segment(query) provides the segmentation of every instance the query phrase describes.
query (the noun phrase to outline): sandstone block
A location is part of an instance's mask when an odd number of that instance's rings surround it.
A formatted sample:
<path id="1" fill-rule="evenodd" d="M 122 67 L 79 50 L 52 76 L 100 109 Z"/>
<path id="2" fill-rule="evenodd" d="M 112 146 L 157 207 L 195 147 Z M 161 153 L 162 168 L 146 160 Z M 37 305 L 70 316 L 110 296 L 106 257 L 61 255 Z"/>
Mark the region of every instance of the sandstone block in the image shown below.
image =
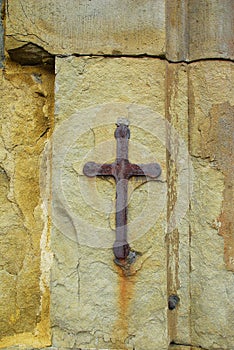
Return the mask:
<path id="1" fill-rule="evenodd" d="M 43 346 L 48 345 L 50 341 L 48 331 L 42 332 L 43 325 L 48 325 L 48 310 L 44 310 L 45 301 L 47 297 L 45 291 L 47 281 L 41 281 L 45 288 L 40 287 L 40 279 L 44 277 L 41 268 L 41 259 L 40 240 L 44 225 L 43 214 L 41 208 L 39 181 L 39 157 L 44 147 L 44 143 L 47 137 L 46 132 L 50 129 L 52 105 L 51 100 L 51 89 L 52 85 L 51 74 L 37 68 L 22 68 L 16 65 L 8 65 L 7 70 L 1 73 L 1 79 L 0 90 L 2 98 L 1 102 L 1 170 L 0 174 L 1 180 L 0 201 L 1 205 L 0 244 L 0 279 L 1 293 L 0 310 L 1 317 L 0 328 L 1 347 L 9 347 L 18 343 L 34 346 Z"/>
<path id="2" fill-rule="evenodd" d="M 232 34 L 234 22 L 233 0 L 171 0 L 155 1 L 151 0 L 137 1 L 90 1 L 86 0 L 78 1 L 72 0 L 68 2 L 58 1 L 52 1 L 45 4 L 41 2 L 13 0 L 7 3 L 6 16 L 6 48 L 13 59 L 25 64 L 34 64 L 39 61 L 47 64 L 51 64 L 51 55 L 91 54 L 120 56 L 125 55 L 140 55 L 144 54 L 158 56 L 165 56 L 171 61 L 191 61 L 204 58 L 216 58 L 233 59 L 234 55 Z"/>
<path id="3" fill-rule="evenodd" d="M 61 1 L 51 1 L 46 3 L 29 0 L 22 2 L 18 0 L 8 2 L 6 28 L 6 47 L 8 51 L 25 45 L 29 43 L 36 44 L 52 54 L 94 54 L 133 55 L 141 54 L 162 55 L 165 51 L 165 26 L 164 1 L 157 0 L 131 1 L 93 1 L 83 0 L 81 1 L 71 0 L 67 2 Z"/>
<path id="4" fill-rule="evenodd" d="M 53 142 L 54 152 L 53 181 L 54 185 L 52 200 L 53 209 L 52 218 L 54 225 L 52 232 L 52 247 L 55 257 L 52 269 L 52 282 L 51 287 L 52 303 L 51 312 L 53 331 L 54 346 L 61 347 L 128 349 L 137 348 L 166 350 L 168 346 L 167 329 L 167 276 L 165 234 L 166 217 L 163 209 L 165 204 L 165 145 L 155 135 L 160 134 L 160 129 L 165 123 L 164 99 L 165 95 L 165 63 L 159 60 L 149 59 L 117 58 L 69 58 L 57 58 L 56 67 L 56 124 Z M 144 182 L 132 179 L 129 186 L 130 201 L 129 206 L 129 236 L 130 244 L 137 256 L 129 271 L 124 271 L 113 262 L 112 246 L 115 237 L 114 224 L 115 183 L 110 179 L 91 179 L 84 176 L 82 172 L 83 165 L 90 159 L 99 162 L 112 161 L 116 156 L 114 133 L 116 120 L 120 117 L 129 118 L 131 134 L 129 150 L 130 161 L 141 163 L 158 160 L 163 169 L 162 182 Z"/>
<path id="5" fill-rule="evenodd" d="M 171 61 L 191 61 L 206 58 L 218 58 L 233 59 L 234 55 L 233 29 L 234 25 L 234 4 L 232 0 L 168 0 L 166 3 L 166 16 L 167 20 L 166 29 L 166 56 Z"/>
<path id="6" fill-rule="evenodd" d="M 191 65 L 189 71 L 190 125 L 190 146 L 195 173 L 194 187 L 192 197 L 190 216 L 191 234 L 191 327 L 193 344 L 198 344 L 205 348 L 212 349 L 218 348 L 229 349 L 234 347 L 233 320 L 232 316 L 234 311 L 232 301 L 234 296 L 233 281 L 233 223 L 233 215 L 230 215 L 233 207 L 233 153 L 232 149 L 233 141 L 233 65 L 228 62 L 199 62 Z"/>

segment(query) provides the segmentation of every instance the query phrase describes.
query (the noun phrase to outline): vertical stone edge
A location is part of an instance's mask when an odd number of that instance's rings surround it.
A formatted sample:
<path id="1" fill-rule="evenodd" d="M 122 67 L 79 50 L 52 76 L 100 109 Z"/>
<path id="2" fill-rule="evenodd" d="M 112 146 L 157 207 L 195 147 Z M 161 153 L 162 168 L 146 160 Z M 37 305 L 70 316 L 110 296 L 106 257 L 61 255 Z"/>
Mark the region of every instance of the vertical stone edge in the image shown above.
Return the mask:
<path id="1" fill-rule="evenodd" d="M 189 26 L 188 19 L 188 9 L 187 11 L 188 4 L 188 0 L 166 0 L 166 9 L 165 7 L 166 13 L 166 56 L 168 60 L 176 62 L 181 61 L 188 61 L 188 24 Z"/>
<path id="2" fill-rule="evenodd" d="M 167 63 L 166 86 L 167 91 L 166 102 L 166 117 L 169 124 L 168 129 L 167 150 L 168 188 L 167 219 L 169 223 L 167 237 L 168 256 L 167 260 L 168 276 L 168 297 L 171 295 L 177 295 L 180 301 L 173 310 L 168 310 L 168 321 L 169 337 L 171 342 L 190 344 L 190 261 L 189 217 L 190 167 L 188 149 L 188 91 L 187 70 L 188 68 L 186 64 L 173 64 Z M 181 190 L 186 198 L 182 205 L 183 215 L 178 209 L 178 205 L 181 200 Z M 186 169 L 184 174 L 178 165 L 180 161 L 184 162 Z M 172 229 L 169 225 L 173 225 Z"/>
<path id="3" fill-rule="evenodd" d="M 4 66 L 3 61 L 4 63 L 4 22 L 3 24 L 4 19 L 5 7 L 4 0 L 0 0 L 1 17 L 0 18 L 0 68 L 3 68 Z"/>
<path id="4" fill-rule="evenodd" d="M 54 111 L 54 89 L 51 89 L 50 93 L 51 101 L 50 111 L 51 119 L 51 126 L 48 135 L 48 139 L 40 159 L 40 176 L 41 200 L 41 207 L 44 224 L 40 242 L 41 256 L 41 264 L 40 289 L 42 297 L 41 298 L 41 320 L 37 326 L 37 332 L 44 337 L 43 346 L 47 346 L 52 345 L 52 335 L 50 313 L 51 296 L 50 295 L 51 270 L 53 259 L 53 253 L 51 249 L 52 207 L 52 168 L 52 143 L 51 139 L 54 127 L 53 113 Z"/>
<path id="5" fill-rule="evenodd" d="M 54 120 L 55 98 L 55 71 L 49 70 L 52 79 L 48 79 L 48 93 L 47 97 L 48 99 L 47 108 L 47 112 L 50 118 L 50 126 L 46 143 L 40 159 L 40 175 L 41 199 L 41 206 L 44 223 L 44 227 L 42 233 L 40 242 L 41 254 L 41 266 L 40 289 L 42 294 L 41 305 L 41 321 L 37 326 L 39 334 L 44 335 L 44 346 L 52 345 L 52 336 L 50 312 L 51 298 L 50 292 L 51 276 L 51 270 L 53 259 L 53 253 L 51 249 L 51 240 L 52 218 L 52 139 L 55 121 Z"/>

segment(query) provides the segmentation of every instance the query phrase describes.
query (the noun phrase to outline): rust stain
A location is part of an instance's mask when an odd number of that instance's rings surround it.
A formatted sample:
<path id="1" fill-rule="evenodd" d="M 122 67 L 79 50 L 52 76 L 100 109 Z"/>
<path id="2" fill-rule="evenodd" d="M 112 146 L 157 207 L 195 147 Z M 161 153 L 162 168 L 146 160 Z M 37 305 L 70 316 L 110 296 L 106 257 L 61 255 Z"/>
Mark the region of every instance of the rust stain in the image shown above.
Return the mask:
<path id="1" fill-rule="evenodd" d="M 116 271 L 118 275 L 117 290 L 117 305 L 118 309 L 117 312 L 117 318 L 113 328 L 113 337 L 115 340 L 115 345 L 123 349 L 127 349 L 125 342 L 129 335 L 129 326 L 131 322 L 131 306 L 134 298 L 134 294 L 136 277 L 135 272 L 131 275 L 131 266 L 128 271 L 123 271 L 119 266 L 115 266 Z"/>
<path id="2" fill-rule="evenodd" d="M 222 212 L 218 219 L 220 223 L 219 234 L 224 238 L 224 259 L 227 270 L 234 271 L 234 226 L 233 215 L 234 199 L 233 182 L 234 178 L 233 171 L 234 167 L 233 138 L 234 127 L 233 118 L 234 107 L 227 102 L 224 103 L 213 105 L 210 111 L 211 129 L 210 127 L 209 138 L 207 141 L 207 148 L 210 158 L 216 162 L 216 168 L 224 173 L 224 184 Z"/>

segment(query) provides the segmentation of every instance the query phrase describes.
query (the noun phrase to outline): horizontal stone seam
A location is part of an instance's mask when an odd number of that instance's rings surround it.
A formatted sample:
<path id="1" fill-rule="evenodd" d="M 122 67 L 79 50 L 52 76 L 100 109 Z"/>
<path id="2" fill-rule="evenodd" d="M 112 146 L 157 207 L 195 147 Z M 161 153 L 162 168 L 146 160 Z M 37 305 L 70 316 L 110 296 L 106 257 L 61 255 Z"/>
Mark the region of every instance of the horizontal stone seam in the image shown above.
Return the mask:
<path id="1" fill-rule="evenodd" d="M 220 58 L 216 57 L 208 57 L 206 58 L 201 58 L 188 61 L 187 60 L 171 61 L 173 60 L 165 59 L 170 63 L 184 63 L 189 65 L 190 64 L 198 62 L 207 61 L 221 61 L 234 62 L 234 59 L 229 58 L 225 58 L 221 57 Z"/>
<path id="2" fill-rule="evenodd" d="M 61 58 L 74 57 L 92 57 L 117 58 L 154 58 L 167 61 L 169 63 L 176 63 L 174 64 L 183 63 L 188 64 L 197 62 L 206 61 L 223 61 L 234 62 L 234 59 L 228 58 L 219 57 L 202 58 L 191 60 L 182 60 L 174 61 L 169 59 L 163 55 L 138 54 L 135 55 L 131 54 L 121 54 L 117 55 L 107 54 L 67 54 L 69 55 L 63 54 L 65 55 L 61 54 L 56 55 L 56 54 L 53 56 Z"/>
<path id="3" fill-rule="evenodd" d="M 77 53 L 69 54 L 52 54 L 44 49 L 43 47 L 38 45 L 31 42 L 30 42 L 18 48 L 19 50 L 28 44 L 31 44 L 40 49 L 46 53 L 52 58 L 59 57 L 59 58 L 78 57 L 91 57 L 96 58 L 94 57 L 113 58 L 153 58 L 168 62 L 168 63 L 175 64 L 181 64 L 183 63 L 187 65 L 198 62 L 207 61 L 221 61 L 234 62 L 234 60 L 230 58 L 224 58 L 222 57 L 218 58 L 214 57 L 206 58 L 202 58 L 189 61 L 187 60 L 182 60 L 174 61 L 169 59 L 164 55 L 137 54 L 136 55 L 130 54 L 114 54 L 116 55 L 110 54 L 75 54 Z M 13 49 L 15 50 L 9 50 L 9 54 L 12 51 L 17 51 L 17 49 Z M 42 63 L 35 64 L 39 66 L 42 65 L 40 64 Z M 22 64 L 25 65 L 31 65 L 29 64 Z M 30 51 L 28 54 L 30 55 Z"/>
<path id="4" fill-rule="evenodd" d="M 188 347 L 188 349 L 191 348 L 189 349 L 195 348 L 203 350 L 210 350 L 207 348 L 203 348 L 202 346 L 198 345 L 191 344 L 185 343 L 180 343 L 172 342 L 169 347 L 169 349 L 171 349 L 172 350 L 174 345 L 175 347 L 179 346 Z M 221 348 L 220 350 L 222 350 Z"/>
<path id="5" fill-rule="evenodd" d="M 32 44 L 48 53 L 51 57 L 58 57 L 62 58 L 71 57 L 94 57 L 115 58 L 154 58 L 167 61 L 169 63 L 184 63 L 188 64 L 197 62 L 206 61 L 223 61 L 234 62 L 234 59 L 226 57 L 203 57 L 191 60 L 187 59 L 181 60 L 172 60 L 168 58 L 164 54 L 158 55 L 153 55 L 145 53 L 133 54 L 102 54 L 90 53 L 86 53 L 78 54 L 80 53 L 64 54 L 59 54 L 53 53 L 53 54 L 43 48 L 43 46 L 38 45 L 32 42 L 25 42 L 25 44 L 20 47 L 13 49 L 15 52 L 18 48 L 19 49 L 28 44 Z M 11 35 L 5 35 L 9 37 Z M 8 50 L 11 52 L 12 50 Z"/>

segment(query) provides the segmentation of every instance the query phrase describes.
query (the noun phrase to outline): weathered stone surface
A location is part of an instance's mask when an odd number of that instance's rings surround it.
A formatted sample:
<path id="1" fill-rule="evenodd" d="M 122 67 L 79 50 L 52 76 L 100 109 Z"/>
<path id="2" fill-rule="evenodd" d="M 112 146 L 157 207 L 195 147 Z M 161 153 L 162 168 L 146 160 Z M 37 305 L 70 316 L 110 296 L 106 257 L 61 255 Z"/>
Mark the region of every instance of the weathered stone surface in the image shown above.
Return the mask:
<path id="1" fill-rule="evenodd" d="M 14 49 L 28 43 L 32 43 L 44 48 L 47 51 L 53 54 L 111 54 L 116 55 L 123 54 L 131 55 L 140 54 L 163 55 L 165 52 L 165 18 L 164 1 L 159 0 L 129 1 L 110 0 L 106 1 L 71 0 L 67 2 L 61 1 L 51 1 L 46 3 L 29 0 L 22 2 L 20 0 L 8 1 L 7 11 L 6 32 L 6 50 Z"/>
<path id="2" fill-rule="evenodd" d="M 103 1 L 52 1 L 48 2 L 11 0 L 6 2 L 6 47 L 11 58 L 24 65 L 53 64 L 53 55 L 58 54 L 56 69 L 56 127 L 52 144 L 53 164 L 49 147 L 45 153 L 42 175 L 43 213 L 41 206 L 38 162 L 51 126 L 53 91 L 53 74 L 41 68 L 22 68 L 17 65 L 7 65 L 1 76 L 1 117 L 3 121 L 0 142 L 0 296 L 0 347 L 5 349 L 42 348 L 50 345 L 49 311 L 51 306 L 53 345 L 50 350 L 87 349 L 187 350 L 210 349 L 234 350 L 233 297 L 234 245 L 233 200 L 233 126 L 233 64 L 216 60 L 186 64 L 172 64 L 158 59 L 86 57 L 61 57 L 76 54 L 117 56 L 146 54 L 165 57 L 170 61 L 191 61 L 210 58 L 233 59 L 233 0 Z M 115 157 L 115 142 L 113 135 L 117 118 L 123 116 L 130 119 L 130 159 L 138 164 L 155 160 L 161 164 L 163 171 L 160 183 L 132 179 L 129 184 L 129 237 L 131 246 L 136 252 L 137 258 L 130 270 L 123 271 L 113 263 L 112 243 L 114 239 L 115 219 L 114 211 L 115 195 L 115 182 L 111 179 L 86 179 L 81 171 L 86 161 L 113 161 Z M 53 261 L 51 286 L 49 280 L 51 257 L 49 232 L 51 223 L 45 219 L 52 213 L 53 222 L 52 237 Z M 167 310 L 167 297 L 172 294 L 178 295 L 180 300 L 175 310 Z M 194 181 L 192 187 L 185 179 L 193 177 L 186 151 L 188 147 L 193 160 Z M 51 206 L 50 167 L 52 166 L 52 210 Z M 165 131 L 166 119 L 178 133 L 169 128 Z M 0 29 L 0 56 L 4 55 Z M 167 137 L 167 150 L 161 141 Z M 176 206 L 182 195 L 182 207 Z M 192 198 L 188 204 L 188 193 Z"/>
<path id="3" fill-rule="evenodd" d="M 43 279 L 43 275 L 41 271 L 41 260 L 40 241 L 44 225 L 41 207 L 39 184 L 39 157 L 44 145 L 50 125 L 52 112 L 51 103 L 53 92 L 53 77 L 51 80 L 51 74 L 45 71 L 36 69 L 23 69 L 16 65 L 7 65 L 6 72 L 1 72 L 0 92 L 2 97 L 1 110 L 1 141 L 0 145 L 1 179 L 0 209 L 1 213 L 0 234 L 0 286 L 1 290 L 0 309 L 1 318 L 0 323 L 0 329 L 1 347 L 6 347 L 18 343 L 29 345 L 42 346 L 49 344 L 48 297 L 48 280 Z"/>
<path id="4" fill-rule="evenodd" d="M 57 59 L 56 70 L 56 118 L 57 126 L 53 143 L 55 151 L 53 173 L 53 220 L 56 226 L 52 232 L 52 247 L 55 257 L 52 270 L 52 304 L 51 311 L 54 347 L 62 347 L 124 349 L 168 349 L 167 324 L 167 278 L 165 232 L 166 219 L 165 210 L 165 183 L 152 182 L 144 185 L 140 180 L 132 180 L 130 186 L 129 221 L 129 236 L 131 246 L 137 253 L 136 261 L 126 275 L 113 262 L 112 244 L 115 236 L 113 220 L 115 189 L 114 181 L 99 179 L 90 179 L 82 175 L 82 167 L 88 159 L 102 162 L 115 158 L 115 141 L 113 135 L 117 118 L 125 116 L 130 120 L 131 137 L 129 158 L 139 163 L 148 162 L 149 157 L 162 165 L 164 179 L 166 174 L 165 165 L 165 148 L 155 136 L 164 123 L 165 73 L 165 63 L 159 60 L 149 59 L 76 58 Z M 61 168 L 56 154 L 61 153 L 66 147 L 61 182 L 57 181 L 56 174 Z M 150 126 L 146 106 L 137 108 L 136 104 L 152 107 L 152 114 L 161 113 Z M 147 207 L 154 219 L 154 223 L 146 230 L 147 220 L 151 218 L 148 212 L 142 214 L 142 202 Z M 107 242 L 100 240 L 100 227 L 106 230 Z M 134 221 L 142 215 L 144 220 L 137 227 Z M 76 112 L 78 116 L 76 126 L 72 116 Z M 78 220 L 82 218 L 84 222 L 83 226 L 78 226 Z M 85 107 L 96 106 L 85 111 Z M 79 131 L 86 126 L 87 131 Z M 152 195 L 155 199 L 147 200 Z M 57 214 L 62 220 L 58 222 Z"/>
<path id="5" fill-rule="evenodd" d="M 234 108 L 233 85 L 234 73 L 233 64 L 226 62 L 211 62 L 207 63 L 193 64 L 190 70 L 190 97 L 193 102 L 190 108 L 191 124 L 191 151 L 193 156 L 209 161 L 212 167 L 223 174 L 224 178 L 224 188 L 222 208 L 220 215 L 213 224 L 213 225 L 223 237 L 224 241 L 225 262 L 228 269 L 234 271 L 234 253 L 233 220 L 231 213 L 234 203 L 233 190 L 233 170 L 234 164 L 233 141 L 234 129 L 233 114 Z"/>
<path id="6" fill-rule="evenodd" d="M 190 344 L 190 287 L 189 272 L 190 274 L 189 259 L 190 250 L 189 243 L 189 195 L 192 185 L 191 172 L 188 154 L 188 85 L 187 72 L 188 68 L 186 64 L 168 64 L 167 68 L 166 91 L 167 89 L 166 106 L 166 115 L 168 120 L 173 128 L 168 134 L 168 141 L 170 152 L 167 153 L 167 171 L 168 177 L 167 210 L 168 222 L 171 222 L 168 226 L 167 240 L 168 250 L 168 295 L 177 295 L 180 299 L 178 307 L 174 310 L 168 312 L 168 319 L 170 340 L 175 341 L 180 344 Z"/>
<path id="7" fill-rule="evenodd" d="M 3 66 L 4 56 L 4 35 L 3 18 L 3 13 L 4 11 L 3 2 L 4 1 L 0 0 L 0 12 L 1 16 L 0 21 L 0 68 L 4 67 Z"/>
<path id="8" fill-rule="evenodd" d="M 172 61 L 191 61 L 204 58 L 219 58 L 234 59 L 234 41 L 233 37 L 234 23 L 234 2 L 230 0 L 169 0 L 166 3 L 166 12 L 167 16 L 166 29 L 166 46 L 167 58 Z"/>
<path id="9" fill-rule="evenodd" d="M 188 4 L 188 17 L 186 21 L 189 26 L 189 31 L 188 35 L 189 37 L 188 52 L 190 61 L 202 58 L 229 58 L 234 59 L 234 40 L 233 36 L 234 24 L 234 2 L 231 0 L 189 0 Z"/>
<path id="10" fill-rule="evenodd" d="M 225 62 L 215 62 L 202 62 L 191 65 L 189 71 L 190 124 L 190 146 L 195 172 L 195 179 L 192 197 L 190 216 L 191 238 L 191 331 L 192 343 L 210 349 L 232 349 L 234 345 L 233 300 L 234 296 L 233 279 L 233 273 L 227 270 L 233 270 L 233 218 L 230 214 L 233 207 L 233 114 L 233 106 L 234 102 L 233 95 L 233 67 L 231 63 Z M 229 197 L 227 202 L 227 192 Z"/>
<path id="11" fill-rule="evenodd" d="M 181 345 L 171 344 L 168 348 L 168 350 L 208 350 L 201 347 L 195 347 L 188 345 Z M 69 350 L 72 348 L 64 347 L 48 347 L 41 349 L 42 350 Z M 14 347 L 3 348 L 3 350 L 17 350 L 22 349 L 22 346 L 12 346 Z M 74 348 L 77 350 L 96 350 L 96 348 L 89 349 L 85 348 L 80 349 Z M 27 347 L 27 350 L 35 350 L 35 348 L 29 347 Z M 123 349 L 121 348 L 114 348 L 110 350 L 121 350 Z M 104 350 L 109 350 L 109 349 L 104 348 L 106 349 Z"/>
<path id="12" fill-rule="evenodd" d="M 43 3 L 30 0 L 22 2 L 18 0 L 12 0 L 7 3 L 6 38 L 6 50 L 14 53 L 14 57 L 19 58 L 20 52 L 27 52 L 27 60 L 38 60 L 38 52 L 35 53 L 35 47 L 41 47 L 40 57 L 48 56 L 48 54 L 65 54 L 132 55 L 146 54 L 160 56 L 166 56 L 171 61 L 191 61 L 203 58 L 217 58 L 234 59 L 234 53 L 233 31 L 234 25 L 234 5 L 232 0 L 175 0 L 155 1 L 151 0 L 137 1 L 95 1 L 83 0 L 78 2 L 74 0 L 68 2 L 60 1 L 54 1 Z"/>
<path id="13" fill-rule="evenodd" d="M 188 17 L 188 4 L 189 0 L 167 0 L 166 3 L 166 9 L 165 7 L 166 13 L 166 57 L 171 61 L 177 62 L 178 61 L 185 61 L 189 59 L 188 50 L 189 41 L 188 32 L 189 28 Z"/>

